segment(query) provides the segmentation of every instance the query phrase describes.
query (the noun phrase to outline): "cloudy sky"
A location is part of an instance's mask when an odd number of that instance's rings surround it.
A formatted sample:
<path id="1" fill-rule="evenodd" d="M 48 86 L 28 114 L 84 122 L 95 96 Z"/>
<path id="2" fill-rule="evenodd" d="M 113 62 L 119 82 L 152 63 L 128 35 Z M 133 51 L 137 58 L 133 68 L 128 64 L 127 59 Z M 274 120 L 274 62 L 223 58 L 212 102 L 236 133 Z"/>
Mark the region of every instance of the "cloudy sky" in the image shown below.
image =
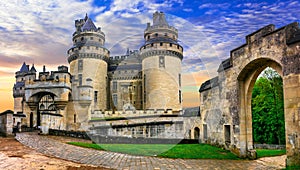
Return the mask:
<path id="1" fill-rule="evenodd" d="M 74 31 L 74 20 L 83 18 L 87 12 L 97 26 L 101 27 L 106 36 L 106 47 L 111 50 L 112 55 L 125 54 L 126 48 L 137 49 L 143 44 L 143 33 L 147 22 L 151 22 L 152 13 L 156 11 L 163 11 L 166 15 L 169 23 L 179 29 L 179 40 L 185 49 L 183 62 L 184 82 L 184 106 L 194 106 L 199 103 L 197 91 L 202 82 L 215 76 L 217 68 L 220 62 L 228 57 L 231 50 L 245 43 L 245 36 L 268 24 L 273 24 L 278 28 L 300 20 L 300 2 L 295 0 L 270 0 L 266 1 L 244 0 L 227 1 L 223 0 L 202 0 L 196 1 L 182 0 L 90 0 L 6 0 L 1 0 L 0 6 L 0 111 L 13 108 L 12 88 L 15 80 L 13 75 L 21 66 L 24 61 L 28 64 L 34 64 L 39 72 L 45 63 L 49 70 L 56 69 L 56 65 L 68 65 L 67 61 L 66 52 L 71 45 L 71 38 Z"/>

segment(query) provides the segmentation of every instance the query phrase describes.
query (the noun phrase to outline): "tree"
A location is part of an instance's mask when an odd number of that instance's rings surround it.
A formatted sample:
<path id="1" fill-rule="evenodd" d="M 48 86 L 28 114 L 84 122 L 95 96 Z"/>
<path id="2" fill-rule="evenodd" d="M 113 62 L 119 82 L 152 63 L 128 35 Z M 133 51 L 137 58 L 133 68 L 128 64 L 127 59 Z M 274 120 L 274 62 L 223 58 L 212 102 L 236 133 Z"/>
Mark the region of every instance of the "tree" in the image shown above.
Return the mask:
<path id="1" fill-rule="evenodd" d="M 278 73 L 272 69 L 268 68 L 264 70 L 257 80 L 253 89 L 252 96 L 252 118 L 253 122 L 252 126 L 253 128 L 253 132 L 254 142 L 262 143 L 275 144 L 285 144 L 285 130 L 284 113 L 283 92 L 282 79 Z"/>

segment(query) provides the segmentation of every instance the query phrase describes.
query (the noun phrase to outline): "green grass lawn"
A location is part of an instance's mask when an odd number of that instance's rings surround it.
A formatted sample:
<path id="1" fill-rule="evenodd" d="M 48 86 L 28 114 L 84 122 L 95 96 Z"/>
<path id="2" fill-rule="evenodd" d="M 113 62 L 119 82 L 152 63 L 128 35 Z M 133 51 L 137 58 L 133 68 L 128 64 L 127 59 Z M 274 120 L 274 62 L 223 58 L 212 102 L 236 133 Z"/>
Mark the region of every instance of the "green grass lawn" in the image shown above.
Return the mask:
<path id="1" fill-rule="evenodd" d="M 235 155 L 229 151 L 209 145 L 205 144 L 179 144 L 175 145 L 169 144 L 99 144 L 95 144 L 76 142 L 69 142 L 68 144 L 96 149 L 105 150 L 116 152 L 125 153 L 133 155 L 150 156 L 154 156 L 171 158 L 196 159 L 235 159 L 233 160 L 240 159 Z"/>
<path id="2" fill-rule="evenodd" d="M 263 149 L 256 149 L 257 154 L 257 158 L 265 157 L 278 156 L 286 154 L 286 150 L 279 150 Z"/>
<path id="3" fill-rule="evenodd" d="M 115 152 L 124 153 L 132 155 L 149 156 L 154 156 L 170 158 L 196 159 L 226 159 L 235 160 L 239 159 L 238 157 L 229 151 L 213 146 L 206 144 L 179 144 L 175 145 L 171 144 L 95 144 L 79 142 L 67 142 L 70 144 L 83 147 L 96 149 L 101 150 L 105 150 Z M 277 156 L 286 154 L 286 150 L 278 150 L 256 149 L 258 158 L 264 157 Z"/>

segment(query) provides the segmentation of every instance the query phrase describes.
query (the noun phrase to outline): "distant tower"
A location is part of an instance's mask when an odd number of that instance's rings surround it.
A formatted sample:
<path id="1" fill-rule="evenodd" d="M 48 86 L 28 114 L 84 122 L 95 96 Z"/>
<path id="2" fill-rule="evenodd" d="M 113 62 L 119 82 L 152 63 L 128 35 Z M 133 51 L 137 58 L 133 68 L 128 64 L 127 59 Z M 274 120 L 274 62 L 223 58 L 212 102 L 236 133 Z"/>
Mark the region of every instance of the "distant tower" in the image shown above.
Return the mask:
<path id="1" fill-rule="evenodd" d="M 72 86 L 72 99 L 75 105 L 77 101 L 80 106 L 89 107 L 90 111 L 99 110 L 105 110 L 107 107 L 107 62 L 110 54 L 109 50 L 104 47 L 105 39 L 105 34 L 101 30 L 101 28 L 97 28 L 91 19 L 86 15 L 84 19 L 76 20 L 75 23 L 76 30 L 73 35 L 73 46 L 68 51 L 68 61 L 70 65 L 70 72 L 73 77 Z M 86 110 L 82 110 L 80 112 L 86 112 Z"/>
<path id="2" fill-rule="evenodd" d="M 13 89 L 14 105 L 14 109 L 15 113 L 23 113 L 24 111 L 24 103 L 23 105 L 25 94 L 25 83 L 28 84 L 32 83 L 36 78 L 36 70 L 33 64 L 31 68 L 30 69 L 28 64 L 27 66 L 25 62 L 24 62 L 21 67 L 20 70 L 15 73 L 16 82 L 14 85 Z"/>
<path id="3" fill-rule="evenodd" d="M 144 32 L 145 44 L 140 48 L 142 60 L 143 76 L 143 89 L 144 105 L 144 109 L 165 109 L 182 110 L 182 103 L 181 80 L 181 62 L 183 58 L 183 49 L 181 45 L 179 45 L 177 40 L 178 36 L 178 30 L 172 26 L 168 25 L 164 13 L 160 12 L 155 12 L 153 15 L 153 23 L 152 27 L 149 22 Z"/>

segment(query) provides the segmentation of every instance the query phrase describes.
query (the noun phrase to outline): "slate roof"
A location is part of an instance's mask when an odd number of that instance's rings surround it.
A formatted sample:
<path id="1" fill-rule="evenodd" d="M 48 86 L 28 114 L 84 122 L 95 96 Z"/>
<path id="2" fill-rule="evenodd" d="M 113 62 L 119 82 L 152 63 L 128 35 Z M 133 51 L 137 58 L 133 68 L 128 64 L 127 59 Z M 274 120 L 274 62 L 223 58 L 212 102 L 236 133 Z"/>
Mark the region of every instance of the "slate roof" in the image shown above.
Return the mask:
<path id="1" fill-rule="evenodd" d="M 230 58 L 227 59 L 223 61 L 222 62 L 219 66 L 218 71 L 219 72 L 223 71 L 233 66 L 232 65 Z"/>
<path id="2" fill-rule="evenodd" d="M 219 85 L 218 81 L 218 77 L 215 77 L 211 79 L 206 81 L 207 82 L 202 83 L 200 88 L 199 91 L 200 92 L 202 92 L 210 89 Z"/>
<path id="3" fill-rule="evenodd" d="M 30 72 L 37 72 L 34 66 L 34 64 L 33 64 L 30 70 Z"/>
<path id="4" fill-rule="evenodd" d="M 91 30 L 96 31 L 97 31 L 97 29 L 93 22 L 90 18 L 88 18 L 85 23 L 82 27 L 82 29 L 81 27 L 82 31 L 93 31 Z"/>
<path id="5" fill-rule="evenodd" d="M 16 88 L 23 87 L 25 86 L 25 83 L 23 82 L 16 82 L 17 83 L 13 86 Z"/>
<path id="6" fill-rule="evenodd" d="M 28 72 L 29 70 L 29 66 L 27 66 L 25 62 L 24 62 L 20 70 L 20 72 Z"/>

